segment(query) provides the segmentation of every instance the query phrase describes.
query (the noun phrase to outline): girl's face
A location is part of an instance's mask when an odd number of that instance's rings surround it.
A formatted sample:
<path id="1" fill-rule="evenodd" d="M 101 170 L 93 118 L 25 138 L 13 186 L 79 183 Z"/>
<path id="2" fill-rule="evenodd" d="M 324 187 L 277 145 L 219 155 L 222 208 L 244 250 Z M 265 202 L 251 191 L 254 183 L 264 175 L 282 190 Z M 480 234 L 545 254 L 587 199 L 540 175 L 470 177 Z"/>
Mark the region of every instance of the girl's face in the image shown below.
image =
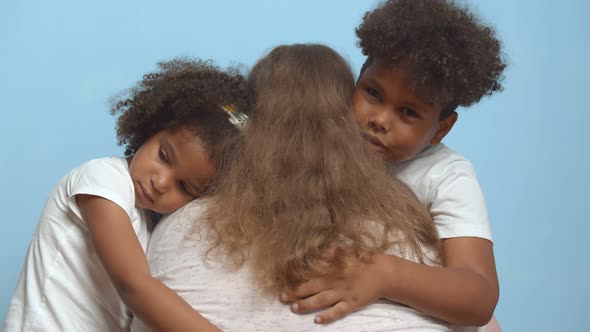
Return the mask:
<path id="1" fill-rule="evenodd" d="M 129 168 L 135 191 L 135 206 L 153 211 L 162 214 L 170 213 L 202 195 L 215 175 L 217 166 L 209 159 L 209 154 L 202 142 L 194 133 L 186 129 L 161 131 L 146 141 L 139 149 L 129 162 Z"/>

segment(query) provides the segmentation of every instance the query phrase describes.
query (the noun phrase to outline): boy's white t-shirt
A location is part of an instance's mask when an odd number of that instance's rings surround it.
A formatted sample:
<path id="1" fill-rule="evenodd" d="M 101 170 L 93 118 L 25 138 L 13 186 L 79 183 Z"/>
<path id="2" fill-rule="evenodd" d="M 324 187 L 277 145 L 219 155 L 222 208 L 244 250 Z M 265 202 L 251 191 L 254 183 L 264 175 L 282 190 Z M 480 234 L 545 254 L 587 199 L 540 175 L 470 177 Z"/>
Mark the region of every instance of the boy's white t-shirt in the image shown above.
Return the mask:
<path id="1" fill-rule="evenodd" d="M 477 237 L 492 241 L 492 237 L 485 200 L 474 169 L 471 163 L 462 156 L 441 143 L 437 145 L 430 146 L 413 159 L 392 166 L 392 170 L 401 181 L 408 185 L 423 205 L 427 207 L 431 214 L 441 239 L 461 237 Z M 454 326 L 453 331 L 458 332 L 466 332 L 485 331 L 485 327 Z"/>
<path id="2" fill-rule="evenodd" d="M 144 211 L 135 207 L 135 197 L 134 188 L 129 172 L 127 161 L 119 156 L 92 160 L 71 171 L 62 178 L 49 196 L 30 244 L 22 272 L 3 327 L 3 331 L 115 331 L 128 330 L 131 318 L 130 314 L 118 295 L 100 261 L 90 238 L 88 227 L 82 218 L 74 195 L 85 194 L 103 197 L 115 203 L 127 213 L 142 246 L 145 250 L 149 236 L 147 220 L 144 215 Z"/>
<path id="3" fill-rule="evenodd" d="M 230 269 L 224 256 L 219 257 L 213 253 L 207 259 L 206 254 L 209 247 L 208 235 L 208 227 L 202 223 L 202 216 L 207 207 L 206 200 L 198 200 L 190 203 L 158 222 L 152 234 L 147 256 L 152 275 L 177 293 L 204 317 L 224 331 L 248 332 L 265 331 L 340 331 L 407 331 L 450 331 L 449 325 L 406 306 L 384 300 L 380 300 L 356 311 L 337 321 L 328 325 L 319 325 L 314 323 L 315 313 L 299 315 L 292 313 L 289 306 L 281 303 L 276 296 L 266 296 L 256 287 L 251 266 L 247 263 L 237 270 Z M 141 320 L 134 318 L 131 327 L 131 332 L 152 331 Z"/>
<path id="4" fill-rule="evenodd" d="M 423 205 L 428 208 L 433 218 L 441 239 L 460 237 L 478 237 L 492 241 L 492 237 L 485 200 L 474 169 L 471 163 L 462 156 L 443 144 L 437 144 L 429 147 L 411 160 L 392 166 L 392 170 L 399 179 L 408 185 Z"/>

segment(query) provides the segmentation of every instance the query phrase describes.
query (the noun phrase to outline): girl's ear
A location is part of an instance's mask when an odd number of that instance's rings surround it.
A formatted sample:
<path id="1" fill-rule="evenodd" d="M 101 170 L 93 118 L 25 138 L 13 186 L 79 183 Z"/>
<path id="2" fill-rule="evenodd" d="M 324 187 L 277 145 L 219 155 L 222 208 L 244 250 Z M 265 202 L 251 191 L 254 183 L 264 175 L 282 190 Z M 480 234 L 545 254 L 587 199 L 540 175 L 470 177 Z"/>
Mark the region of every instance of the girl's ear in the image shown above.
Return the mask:
<path id="1" fill-rule="evenodd" d="M 457 120 L 458 116 L 457 112 L 453 111 L 452 113 L 445 118 L 443 120 L 439 121 L 439 125 L 437 131 L 432 138 L 430 142 L 433 145 L 439 144 L 442 140 L 452 128 Z"/>

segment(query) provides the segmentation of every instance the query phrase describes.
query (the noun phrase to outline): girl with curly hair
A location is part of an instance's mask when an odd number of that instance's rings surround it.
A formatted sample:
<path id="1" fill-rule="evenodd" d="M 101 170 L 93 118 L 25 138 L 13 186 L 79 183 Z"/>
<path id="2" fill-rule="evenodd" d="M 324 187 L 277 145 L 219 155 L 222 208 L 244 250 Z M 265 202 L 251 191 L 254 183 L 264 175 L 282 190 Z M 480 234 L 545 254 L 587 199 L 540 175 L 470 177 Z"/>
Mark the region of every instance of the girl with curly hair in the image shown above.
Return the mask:
<path id="1" fill-rule="evenodd" d="M 350 105 L 354 90 L 354 78 L 346 61 L 332 49 L 322 45 L 297 44 L 275 48 L 254 66 L 248 79 L 255 93 L 248 120 L 234 156 L 210 197 L 190 203 L 158 224 L 153 233 L 148 258 L 154 276 L 176 291 L 199 312 L 217 326 L 228 331 L 306 331 L 323 328 L 314 323 L 313 316 L 294 315 L 278 298 L 281 290 L 300 285 L 314 276 L 330 274 L 342 268 L 353 268 L 357 262 L 371 262 L 374 254 L 386 252 L 433 265 L 438 259 L 438 236 L 429 214 L 406 186 L 388 174 L 382 160 L 369 149 L 351 113 Z M 322 330 L 347 331 L 391 331 L 396 329 L 410 331 L 448 331 L 446 324 L 430 318 L 402 305 L 380 300 Z M 148 330 L 141 321 L 134 319 L 131 331 Z"/>
<path id="2" fill-rule="evenodd" d="M 236 124 L 230 122 L 236 116 L 226 113 L 246 108 L 249 96 L 245 79 L 237 73 L 224 72 L 207 62 L 188 59 L 177 59 L 159 64 L 159 71 L 149 74 L 125 96 L 113 100 L 112 113 L 118 115 L 117 128 L 118 143 L 126 145 L 125 157 L 110 157 L 91 160 L 71 171 L 61 179 L 49 196 L 30 245 L 23 270 L 4 325 L 4 331 L 128 331 L 132 315 L 141 318 L 156 330 L 173 331 L 215 329 L 175 293 L 151 276 L 144 252 L 149 236 L 153 216 L 170 213 L 206 193 L 239 134 Z"/>
<path id="3" fill-rule="evenodd" d="M 374 260 L 375 264 L 359 264 L 359 269 L 312 280 L 287 294 L 286 300 L 293 303 L 294 311 L 303 313 L 329 308 L 317 315 L 319 321 L 329 323 L 382 297 L 404 304 L 457 326 L 481 326 L 490 321 L 500 294 L 494 259 L 492 239 L 484 197 L 471 162 L 441 143 L 458 119 L 457 107 L 474 105 L 483 97 L 502 90 L 502 72 L 506 66 L 501 51 L 501 45 L 492 28 L 482 22 L 463 4 L 450 0 L 388 0 L 366 14 L 361 25 L 356 30 L 361 48 L 367 59 L 361 71 L 352 103 L 353 113 L 366 139 L 374 150 L 391 165 L 392 172 L 407 184 L 430 211 L 442 241 L 442 266 L 429 266 L 393 256 L 383 256 Z M 366 284 L 364 276 L 371 276 L 375 282 Z"/>

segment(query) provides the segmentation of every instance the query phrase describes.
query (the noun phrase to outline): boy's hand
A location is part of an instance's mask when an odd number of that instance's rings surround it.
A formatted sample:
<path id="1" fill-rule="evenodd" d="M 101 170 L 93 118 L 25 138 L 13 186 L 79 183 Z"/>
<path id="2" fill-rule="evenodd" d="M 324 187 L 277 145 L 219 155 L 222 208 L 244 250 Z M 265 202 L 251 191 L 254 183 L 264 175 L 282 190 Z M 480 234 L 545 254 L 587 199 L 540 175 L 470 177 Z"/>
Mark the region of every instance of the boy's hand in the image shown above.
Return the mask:
<path id="1" fill-rule="evenodd" d="M 387 262 L 383 254 L 373 255 L 369 262 L 356 261 L 343 269 L 334 272 L 308 281 L 293 289 L 284 291 L 280 296 L 280 300 L 285 303 L 291 303 L 291 310 L 295 313 L 301 314 L 326 309 L 316 315 L 315 322 L 319 324 L 325 324 L 333 322 L 360 308 L 364 307 L 380 298 L 384 297 L 382 292 L 387 274 L 384 269 Z"/>

